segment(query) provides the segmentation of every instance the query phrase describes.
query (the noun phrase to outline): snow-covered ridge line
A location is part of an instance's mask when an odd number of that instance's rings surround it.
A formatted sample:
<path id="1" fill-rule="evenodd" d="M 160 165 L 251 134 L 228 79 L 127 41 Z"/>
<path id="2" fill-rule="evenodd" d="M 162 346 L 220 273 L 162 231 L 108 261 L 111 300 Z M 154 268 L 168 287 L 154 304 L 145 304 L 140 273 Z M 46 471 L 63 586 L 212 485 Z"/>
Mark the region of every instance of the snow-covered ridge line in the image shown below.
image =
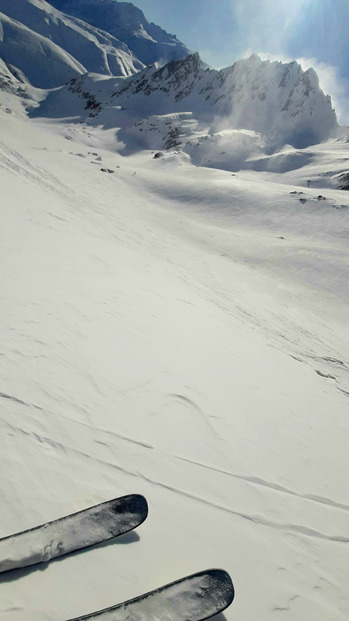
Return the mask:
<path id="1" fill-rule="evenodd" d="M 210 147 L 224 153 L 224 143 L 234 143 L 234 136 L 224 136 L 221 132 L 242 129 L 253 134 L 244 136 L 244 145 L 235 144 L 235 156 L 242 149 L 246 158 L 251 149 L 262 154 L 262 147 L 271 153 L 287 144 L 299 149 L 320 142 L 336 134 L 338 126 L 335 112 L 332 108 L 330 97 L 325 95 L 320 88 L 318 78 L 314 70 L 303 71 L 299 64 L 264 61 L 254 55 L 220 71 L 204 67 L 198 54 L 192 54 L 181 60 L 173 61 L 161 67 L 154 65 L 126 78 L 102 78 L 89 74 L 76 77 L 58 91 L 51 93 L 36 112 L 37 116 L 76 116 L 93 124 L 92 117 L 97 117 L 95 122 L 108 127 L 125 127 L 125 113 L 127 117 L 128 135 L 122 135 L 122 139 L 127 143 L 131 132 L 133 141 L 138 143 L 138 148 L 167 149 L 187 144 L 186 152 L 196 161 L 204 139 L 209 141 L 203 145 L 204 151 L 210 142 Z"/>
<path id="2" fill-rule="evenodd" d="M 185 57 L 190 51 L 174 37 L 155 25 L 149 25 L 142 13 L 130 4 L 124 7 L 124 3 L 111 2 L 107 3 L 96 1 L 85 6 L 83 1 L 76 1 L 71 5 L 65 2 L 47 2 L 43 0 L 0 0 L 0 56 L 7 64 L 24 73 L 28 81 L 34 86 L 41 88 L 52 88 L 62 85 L 71 78 L 82 73 L 91 72 L 107 75 L 129 76 L 142 69 L 149 62 Z M 155 38 L 151 37 L 147 31 L 147 24 L 153 33 Z M 69 15 L 58 9 L 68 10 Z"/>
<path id="3" fill-rule="evenodd" d="M 212 148 L 224 153 L 225 137 L 215 139 L 209 155 L 198 158 L 202 138 L 211 137 L 224 130 L 246 130 L 262 135 L 261 145 L 254 137 L 252 148 L 258 152 L 262 147 L 272 152 L 287 144 L 300 149 L 318 143 L 334 135 L 339 127 L 330 97 L 321 92 L 317 75 L 312 68 L 304 72 L 297 62 L 288 63 L 263 61 L 255 54 L 219 71 L 207 68 L 197 53 L 186 55 L 189 50 L 174 37 L 153 24 L 149 24 L 141 11 L 131 4 L 105 0 L 53 0 L 49 2 L 42 0 L 0 0 L 0 56 L 12 74 L 24 83 L 40 88 L 61 87 L 64 91 L 50 94 L 38 112 L 39 116 L 67 116 L 88 119 L 98 116 L 98 122 L 110 127 L 126 127 L 117 114 L 121 107 L 139 122 L 147 117 L 183 113 L 191 114 L 199 132 L 194 141 L 189 137 L 187 152 L 193 161 L 198 159 L 210 165 Z M 143 148 L 167 149 L 184 144 L 179 135 L 190 136 L 190 132 L 179 122 L 159 141 L 143 140 L 148 133 L 147 127 L 140 127 L 132 134 Z M 245 160 L 251 149 L 251 137 L 245 136 L 243 148 Z M 156 120 L 150 131 L 163 133 Z M 101 76 L 109 77 L 101 87 Z M 3 80 L 4 88 L 8 88 L 8 82 Z M 85 100 L 83 110 L 79 99 Z M 238 163 L 230 169 L 240 168 Z M 71 80 L 69 86 L 61 86 Z"/>
<path id="4" fill-rule="evenodd" d="M 144 14 L 140 9 L 129 2 L 119 2 L 114 0 L 67 0 L 47 0 L 54 6 L 67 14 L 77 17 L 81 19 L 94 27 L 102 29 L 126 44 L 139 60 L 147 66 L 158 61 L 165 62 L 186 57 L 191 51 L 174 35 L 168 33 L 159 26 L 153 23 L 149 23 Z"/>
<path id="5" fill-rule="evenodd" d="M 172 62 L 161 68 L 147 68 L 135 76 L 128 79 L 122 87 L 118 86 L 111 95 L 115 102 L 132 109 L 138 109 L 137 101 L 146 97 L 150 99 L 150 104 L 145 104 L 155 115 L 162 112 L 193 111 L 203 114 L 210 114 L 215 118 L 217 127 L 221 118 L 223 128 L 241 128 L 256 131 L 268 136 L 271 143 L 277 145 L 288 143 L 296 147 L 304 147 L 318 142 L 329 137 L 337 127 L 337 119 L 331 104 L 331 98 L 323 93 L 319 86 L 319 81 L 314 69 L 309 69 L 305 73 L 297 62 L 286 64 L 279 62 L 262 61 L 258 56 L 254 55 L 220 71 L 204 69 L 197 53 L 182 61 Z"/>
<path id="6" fill-rule="evenodd" d="M 0 56 L 7 63 L 22 71 L 33 86 L 47 88 L 59 86 L 75 75 L 90 71 L 108 75 L 129 75 L 139 70 L 144 66 L 129 49 L 127 45 L 110 34 L 94 27 L 74 17 L 70 17 L 56 9 L 44 0 L 18 0 L 14 3 L 7 0 L 0 0 L 0 10 L 2 14 L 0 20 L 3 35 L 0 39 Z"/>

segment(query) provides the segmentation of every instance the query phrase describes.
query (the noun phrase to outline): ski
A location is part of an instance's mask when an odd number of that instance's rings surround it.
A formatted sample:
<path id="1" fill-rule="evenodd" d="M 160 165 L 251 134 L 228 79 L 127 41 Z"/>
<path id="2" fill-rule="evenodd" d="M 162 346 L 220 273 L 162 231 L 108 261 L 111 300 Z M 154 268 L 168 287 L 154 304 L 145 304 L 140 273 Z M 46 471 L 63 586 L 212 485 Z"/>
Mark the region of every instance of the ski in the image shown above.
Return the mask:
<path id="1" fill-rule="evenodd" d="M 225 610 L 232 602 L 234 598 L 234 588 L 229 574 L 223 570 L 211 569 L 185 577 L 140 596 L 117 605 L 111 606 L 105 609 L 69 620 L 72 621 L 81 621 L 98 619 L 100 621 L 203 621 Z"/>
<path id="2" fill-rule="evenodd" d="M 98 544 L 128 532 L 140 525 L 146 519 L 148 512 L 147 500 L 141 495 L 132 494 L 105 502 L 30 529 L 0 539 L 0 573 L 11 570 L 49 561 L 60 556 Z"/>

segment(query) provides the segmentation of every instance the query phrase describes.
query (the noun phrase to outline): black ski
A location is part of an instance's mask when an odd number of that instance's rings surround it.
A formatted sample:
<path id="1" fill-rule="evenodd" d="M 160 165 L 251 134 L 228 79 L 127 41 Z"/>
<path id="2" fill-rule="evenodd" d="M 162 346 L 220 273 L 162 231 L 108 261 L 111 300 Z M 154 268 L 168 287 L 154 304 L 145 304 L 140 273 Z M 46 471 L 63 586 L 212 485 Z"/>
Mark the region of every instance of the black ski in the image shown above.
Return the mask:
<path id="1" fill-rule="evenodd" d="M 211 569 L 188 576 L 154 590 L 138 597 L 93 613 L 71 619 L 70 621 L 81 621 L 98 619 L 100 621 L 203 621 L 225 610 L 232 602 L 234 598 L 234 588 L 229 574 L 223 570 Z"/>
<path id="2" fill-rule="evenodd" d="M 138 526 L 146 519 L 148 512 L 147 500 L 142 496 L 133 494 L 125 496 L 105 502 L 25 531 L 14 534 L 0 539 L 0 572 L 21 568 L 31 565 L 44 562 L 64 555 L 111 539 L 132 530 Z"/>

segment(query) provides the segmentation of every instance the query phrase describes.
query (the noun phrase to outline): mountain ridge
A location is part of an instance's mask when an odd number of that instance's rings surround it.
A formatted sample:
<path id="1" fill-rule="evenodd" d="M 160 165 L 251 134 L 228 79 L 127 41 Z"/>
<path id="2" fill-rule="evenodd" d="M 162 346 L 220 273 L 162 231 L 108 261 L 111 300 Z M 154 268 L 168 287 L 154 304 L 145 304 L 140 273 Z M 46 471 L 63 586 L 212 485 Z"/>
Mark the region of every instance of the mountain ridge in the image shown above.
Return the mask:
<path id="1" fill-rule="evenodd" d="M 147 20 L 142 10 L 128 2 L 119 2 L 115 0 L 47 0 L 50 4 L 69 15 L 77 17 L 97 28 L 101 28 L 112 35 L 126 43 L 144 65 L 149 65 L 159 61 L 163 63 L 183 58 L 192 52 L 185 45 L 178 40 L 176 36 L 168 33 L 159 26 Z"/>
<path id="2" fill-rule="evenodd" d="M 205 69 L 198 53 L 187 57 L 183 60 L 173 61 L 161 67 L 151 66 L 129 77 L 101 79 L 92 75 L 85 75 L 75 78 L 60 90 L 51 94 L 34 114 L 47 116 L 63 113 L 68 105 L 70 116 L 75 104 L 75 111 L 82 119 L 116 127 L 120 127 L 120 110 L 127 111 L 130 116 L 133 136 L 138 132 L 139 144 L 145 144 L 145 135 L 150 132 L 155 136 L 156 117 L 167 115 L 178 115 L 175 126 L 177 135 L 188 135 L 181 125 L 180 115 L 191 115 L 191 120 L 196 126 L 196 130 L 211 135 L 224 130 L 245 130 L 256 132 L 262 136 L 267 150 L 271 152 L 287 144 L 299 149 L 320 142 L 335 134 L 338 127 L 336 116 L 331 103 L 331 98 L 321 91 L 316 73 L 311 69 L 304 72 L 298 63 L 284 64 L 280 62 L 263 61 L 256 55 L 236 62 L 230 67 L 221 70 Z M 152 116 L 153 127 L 138 122 Z M 93 111 L 85 105 L 87 99 L 95 104 Z M 160 148 L 151 140 L 147 148 Z M 184 142 L 176 140 L 176 147 Z"/>
<path id="3" fill-rule="evenodd" d="M 7 0 L 0 0 L 0 57 L 9 65 L 14 66 L 24 73 L 30 83 L 39 88 L 53 88 L 61 85 L 76 75 L 88 72 L 96 72 L 108 75 L 131 75 L 145 66 L 132 53 L 125 44 L 106 32 L 96 29 L 76 18 L 67 16 L 56 9 L 44 0 L 17 0 L 15 4 Z"/>
<path id="4" fill-rule="evenodd" d="M 197 153 L 203 149 L 202 137 L 209 136 L 207 144 L 227 144 L 227 131 L 244 130 L 242 152 L 247 156 L 252 145 L 270 154 L 288 144 L 295 148 L 304 148 L 335 135 L 338 125 L 330 98 L 322 92 L 314 69 L 303 70 L 297 62 L 263 61 L 255 54 L 221 70 L 209 68 L 203 63 L 198 53 L 186 54 L 188 49 L 175 38 L 145 19 L 143 12 L 132 4 L 110 0 L 30 0 L 0 0 L 0 22 L 0 56 L 13 76 L 39 89 L 49 89 L 37 109 L 30 112 L 34 116 L 78 118 L 120 130 L 127 149 L 147 148 L 166 149 L 180 146 L 191 151 L 190 144 L 195 144 Z M 163 119 L 163 115 L 174 115 L 170 127 Z M 146 65 L 148 50 L 157 61 Z M 164 57 L 171 55 L 185 56 L 164 62 Z M 211 161 L 211 154 L 206 154 L 199 161 Z M 145 120 L 152 116 L 152 125 Z M 157 134 L 161 134 L 161 140 L 155 140 Z M 231 135 L 234 146 L 236 136 Z M 32 105 L 37 106 L 38 96 Z"/>

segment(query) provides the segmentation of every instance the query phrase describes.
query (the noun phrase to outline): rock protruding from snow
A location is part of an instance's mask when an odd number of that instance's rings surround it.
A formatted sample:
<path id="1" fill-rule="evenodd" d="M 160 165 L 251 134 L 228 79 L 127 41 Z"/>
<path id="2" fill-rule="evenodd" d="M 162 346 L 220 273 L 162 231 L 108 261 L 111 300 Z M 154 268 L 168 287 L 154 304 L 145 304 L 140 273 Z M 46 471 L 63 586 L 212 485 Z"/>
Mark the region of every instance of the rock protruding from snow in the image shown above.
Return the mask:
<path id="1" fill-rule="evenodd" d="M 0 59 L 0 90 L 7 91 L 11 93 L 17 93 L 17 89 L 18 81 L 12 73 L 4 61 Z"/>

